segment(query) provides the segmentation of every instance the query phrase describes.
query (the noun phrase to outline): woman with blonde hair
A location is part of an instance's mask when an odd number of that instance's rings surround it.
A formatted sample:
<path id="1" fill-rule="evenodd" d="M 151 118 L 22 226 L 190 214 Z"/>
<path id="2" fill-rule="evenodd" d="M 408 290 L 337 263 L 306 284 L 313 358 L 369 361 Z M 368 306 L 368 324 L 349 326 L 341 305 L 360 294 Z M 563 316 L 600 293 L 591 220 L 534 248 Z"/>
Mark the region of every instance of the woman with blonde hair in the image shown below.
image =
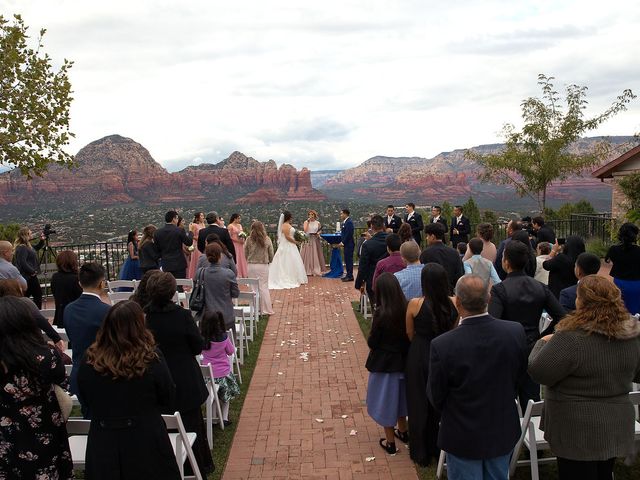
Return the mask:
<path id="1" fill-rule="evenodd" d="M 324 255 L 319 235 L 322 229 L 322 225 L 319 221 L 317 212 L 314 210 L 309 210 L 307 219 L 303 225 L 304 232 L 308 237 L 308 241 L 302 244 L 300 252 L 306 272 L 307 276 L 321 276 L 327 269 Z"/>
<path id="2" fill-rule="evenodd" d="M 27 283 L 27 288 L 24 294 L 26 298 L 31 296 L 38 309 L 42 309 L 42 291 L 38 276 L 40 270 L 39 261 L 37 257 L 36 251 L 41 249 L 44 245 L 45 236 L 41 233 L 39 243 L 33 247 L 31 243 L 32 231 L 27 227 L 21 227 L 14 243 L 15 249 L 15 264 L 20 273 Z"/>
<path id="3" fill-rule="evenodd" d="M 529 357 L 529 373 L 532 379 L 544 386 L 545 406 L 542 419 L 542 428 L 552 451 L 556 454 L 560 480 L 577 478 L 592 479 L 611 479 L 615 458 L 630 455 L 634 447 L 634 428 L 635 412 L 629 397 L 633 382 L 640 382 L 640 323 L 628 313 L 621 298 L 620 290 L 610 281 L 596 274 L 581 278 L 577 288 L 576 311 L 566 317 L 557 325 L 555 334 L 545 336 L 536 343 Z"/>
<path id="4" fill-rule="evenodd" d="M 257 278 L 259 281 L 260 313 L 269 315 L 274 314 L 268 286 L 269 278 L 269 265 L 273 259 L 274 255 L 274 250 L 272 242 L 267 234 L 263 223 L 258 221 L 254 221 L 251 226 L 250 233 L 244 244 L 244 251 L 247 261 L 249 278 Z"/>

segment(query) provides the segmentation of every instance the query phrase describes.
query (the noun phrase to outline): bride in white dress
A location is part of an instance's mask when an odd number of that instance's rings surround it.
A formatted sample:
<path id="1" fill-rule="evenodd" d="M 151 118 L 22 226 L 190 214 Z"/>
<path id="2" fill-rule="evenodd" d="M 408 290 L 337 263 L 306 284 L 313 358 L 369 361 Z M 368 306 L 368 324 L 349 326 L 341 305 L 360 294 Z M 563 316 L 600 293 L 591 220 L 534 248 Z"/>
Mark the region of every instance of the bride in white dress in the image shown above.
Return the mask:
<path id="1" fill-rule="evenodd" d="M 285 211 L 280 215 L 277 233 L 278 247 L 271 264 L 269 268 L 269 289 L 283 289 L 296 288 L 308 282 L 305 268 L 299 251 L 294 236 L 295 229 L 290 224 L 292 217 L 291 212 Z"/>

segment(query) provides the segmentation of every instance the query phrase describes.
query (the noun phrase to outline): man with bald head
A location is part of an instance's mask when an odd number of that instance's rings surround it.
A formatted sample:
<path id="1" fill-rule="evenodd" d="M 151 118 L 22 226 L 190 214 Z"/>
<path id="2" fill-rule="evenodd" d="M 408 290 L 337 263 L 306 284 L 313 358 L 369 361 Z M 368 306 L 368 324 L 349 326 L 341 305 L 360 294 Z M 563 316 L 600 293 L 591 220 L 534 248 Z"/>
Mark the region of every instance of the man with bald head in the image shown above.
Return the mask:
<path id="1" fill-rule="evenodd" d="M 455 304 L 461 318 L 458 327 L 437 337 L 431 341 L 429 375 L 427 386 L 427 394 L 435 409 L 441 412 L 441 421 L 438 438 L 438 447 L 447 453 L 447 475 L 449 479 L 486 478 L 508 480 L 510 456 L 520 434 L 520 423 L 515 401 L 518 383 L 527 371 L 527 347 L 524 329 L 520 323 L 495 319 L 487 313 L 489 294 L 487 282 L 477 275 L 466 275 L 457 280 L 455 291 Z"/>
<path id="2" fill-rule="evenodd" d="M 13 245 L 7 241 L 0 241 L 0 279 L 14 279 L 18 280 L 23 289 L 26 290 L 27 286 L 27 282 L 21 275 L 18 269 L 11 262 L 13 255 Z"/>

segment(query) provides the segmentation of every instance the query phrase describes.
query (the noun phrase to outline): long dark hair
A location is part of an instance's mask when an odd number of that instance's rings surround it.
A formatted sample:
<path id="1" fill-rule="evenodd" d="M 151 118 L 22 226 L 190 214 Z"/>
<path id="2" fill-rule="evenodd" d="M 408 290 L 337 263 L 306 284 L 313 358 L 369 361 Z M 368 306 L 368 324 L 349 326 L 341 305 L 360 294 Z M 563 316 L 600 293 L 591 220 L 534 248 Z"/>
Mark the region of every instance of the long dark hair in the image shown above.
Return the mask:
<path id="1" fill-rule="evenodd" d="M 624 250 L 630 249 L 632 245 L 636 244 L 639 231 L 639 227 L 632 223 L 624 223 L 620 228 L 618 234 L 618 239 L 622 244 Z"/>
<path id="2" fill-rule="evenodd" d="M 200 330 L 205 342 L 205 349 L 209 349 L 211 346 L 211 342 L 222 342 L 226 337 L 226 331 L 223 314 L 218 311 L 205 311 L 205 312 L 200 322 Z"/>
<path id="3" fill-rule="evenodd" d="M 145 273 L 140 281 L 137 289 L 130 298 L 130 300 L 134 301 L 143 309 L 150 303 L 151 299 L 149 294 L 147 290 L 147 285 L 151 277 L 162 272 L 159 270 L 150 270 Z"/>
<path id="4" fill-rule="evenodd" d="M 428 307 L 430 309 L 434 319 L 434 329 L 436 334 L 440 334 L 450 330 L 453 326 L 452 319 L 455 309 L 449 297 L 449 293 L 450 289 L 448 275 L 445 269 L 439 263 L 430 262 L 423 267 L 421 273 L 421 282 L 422 292 Z"/>
<path id="5" fill-rule="evenodd" d="M 232 213 L 231 217 L 230 215 L 229 224 L 230 224 L 234 222 L 234 220 L 240 217 L 240 214 L 236 213 Z"/>
<path id="6" fill-rule="evenodd" d="M 134 243 L 135 237 L 137 233 L 137 229 L 136 231 L 135 229 L 128 232 L 127 242 L 127 246 L 130 243 Z"/>
<path id="7" fill-rule="evenodd" d="M 533 277 L 537 268 L 537 265 L 535 252 L 532 247 L 530 239 L 527 230 L 519 230 L 514 233 L 511 238 L 512 241 L 518 241 L 525 245 L 527 249 L 528 253 L 528 259 L 524 269 L 525 273 L 529 276 Z"/>
<path id="8" fill-rule="evenodd" d="M 292 218 L 292 213 L 289 211 L 285 210 L 284 212 L 283 210 L 283 222 L 286 222 Z"/>
<path id="9" fill-rule="evenodd" d="M 46 346 L 41 332 L 28 306 L 18 297 L 8 295 L 0 298 L 0 376 L 4 375 L 3 368 L 12 373 L 23 372 L 30 379 L 37 383 L 41 375 L 40 372 L 39 363 L 36 358 L 36 353 L 42 353 Z"/>
<path id="10" fill-rule="evenodd" d="M 399 338 L 406 336 L 406 318 L 407 301 L 398 281 L 392 273 L 384 272 L 376 279 L 376 308 L 373 314 L 372 328 L 381 328 Z"/>
<path id="11" fill-rule="evenodd" d="M 586 250 L 584 241 L 581 237 L 574 235 L 566 237 L 565 247 L 564 245 L 563 249 L 563 253 L 568 256 L 571 260 L 574 265 L 578 256 Z"/>

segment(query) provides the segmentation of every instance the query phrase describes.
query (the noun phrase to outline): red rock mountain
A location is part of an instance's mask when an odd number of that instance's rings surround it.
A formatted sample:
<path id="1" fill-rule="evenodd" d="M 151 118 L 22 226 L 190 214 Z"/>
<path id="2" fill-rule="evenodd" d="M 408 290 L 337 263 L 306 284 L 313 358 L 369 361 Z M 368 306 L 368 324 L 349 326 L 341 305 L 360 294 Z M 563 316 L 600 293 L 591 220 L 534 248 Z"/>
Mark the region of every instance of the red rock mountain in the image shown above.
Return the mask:
<path id="1" fill-rule="evenodd" d="M 153 159 L 147 149 L 133 140 L 117 135 L 112 135 L 90 143 L 79 151 L 75 158 L 77 164 L 71 169 L 53 165 L 43 177 L 27 180 L 17 171 L 8 172 L 0 175 L 0 205 L 26 205 L 38 202 L 45 198 L 48 203 L 85 203 L 106 205 L 133 202 L 156 203 L 207 199 L 214 195 L 224 194 L 228 199 L 241 198 L 258 190 L 267 189 L 271 200 L 323 200 L 325 196 L 311 187 L 310 171 L 304 168 L 300 171 L 285 163 L 278 168 L 274 161 L 260 162 L 239 152 L 233 152 L 228 158 L 217 164 L 203 164 L 174 173 L 169 173 Z M 251 195 L 247 201 L 255 201 L 255 195 Z"/>

